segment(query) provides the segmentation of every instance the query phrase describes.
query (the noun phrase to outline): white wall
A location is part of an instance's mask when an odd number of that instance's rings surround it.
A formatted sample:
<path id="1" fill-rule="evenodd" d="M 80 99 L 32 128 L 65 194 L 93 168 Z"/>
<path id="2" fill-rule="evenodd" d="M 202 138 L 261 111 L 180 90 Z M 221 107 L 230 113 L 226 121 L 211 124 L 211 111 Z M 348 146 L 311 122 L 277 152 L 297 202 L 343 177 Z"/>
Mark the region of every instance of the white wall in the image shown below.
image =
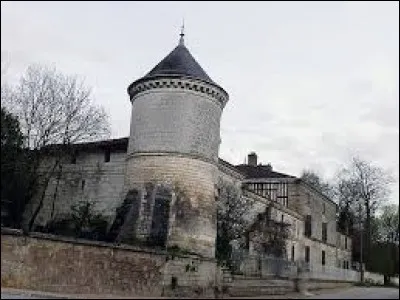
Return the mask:
<path id="1" fill-rule="evenodd" d="M 51 218 L 53 203 L 54 201 L 54 218 L 61 218 L 70 212 L 71 206 L 82 200 L 88 200 L 95 203 L 95 210 L 112 220 L 115 215 L 115 210 L 123 200 L 123 190 L 126 166 L 125 161 L 126 153 L 123 151 L 115 151 L 110 154 L 110 162 L 104 162 L 104 152 L 99 150 L 94 151 L 80 152 L 77 157 L 76 164 L 71 164 L 70 159 L 66 159 L 62 165 L 62 174 L 57 185 L 56 173 L 50 180 L 45 194 L 43 207 L 36 220 L 36 224 L 45 225 Z M 26 207 L 25 216 L 30 216 L 38 204 L 38 196 Z M 56 198 L 53 196 L 57 188 Z"/>

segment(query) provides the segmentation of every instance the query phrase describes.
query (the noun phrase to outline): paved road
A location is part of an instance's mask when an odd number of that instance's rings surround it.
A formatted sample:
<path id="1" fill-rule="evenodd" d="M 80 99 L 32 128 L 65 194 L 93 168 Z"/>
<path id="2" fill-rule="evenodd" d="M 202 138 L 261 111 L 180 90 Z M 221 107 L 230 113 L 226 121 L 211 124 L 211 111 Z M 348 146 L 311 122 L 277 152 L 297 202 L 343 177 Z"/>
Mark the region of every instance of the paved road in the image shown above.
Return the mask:
<path id="1" fill-rule="evenodd" d="M 371 287 L 367 288 L 363 287 L 351 287 L 353 288 L 344 289 L 340 291 L 313 291 L 314 295 L 306 298 L 307 299 L 399 299 L 399 288 L 381 288 Z M 50 298 L 45 296 L 41 297 L 36 295 L 32 296 L 28 294 L 1 293 L 1 299 L 63 299 L 63 297 L 57 298 Z M 273 297 L 263 296 L 262 299 L 278 299 L 281 297 Z M 281 295 L 282 299 L 287 299 L 286 297 L 282 296 Z M 299 298 L 297 297 L 288 297 L 291 298 Z M 251 299 L 250 297 L 245 299 Z M 259 297 L 253 297 L 256 298 L 261 298 Z"/>
<path id="2" fill-rule="evenodd" d="M 44 293 L 43 295 L 37 294 L 36 293 L 32 295 L 28 292 L 24 293 L 25 292 L 18 293 L 20 292 L 10 292 L 6 291 L 8 292 L 1 292 L 1 299 L 68 299 L 65 297 L 52 297 L 46 296 Z"/>
<path id="3" fill-rule="evenodd" d="M 306 299 L 399 299 L 399 288 L 368 287 L 369 288 L 364 287 L 353 287 L 348 289 L 344 289 L 340 291 L 330 292 L 325 292 L 321 294 L 312 296 Z M 315 294 L 319 293 L 316 290 Z"/>
<path id="4" fill-rule="evenodd" d="M 15 294 L 5 293 L 1 293 L 1 299 L 46 299 L 46 297 L 39 297 L 22 294 Z"/>

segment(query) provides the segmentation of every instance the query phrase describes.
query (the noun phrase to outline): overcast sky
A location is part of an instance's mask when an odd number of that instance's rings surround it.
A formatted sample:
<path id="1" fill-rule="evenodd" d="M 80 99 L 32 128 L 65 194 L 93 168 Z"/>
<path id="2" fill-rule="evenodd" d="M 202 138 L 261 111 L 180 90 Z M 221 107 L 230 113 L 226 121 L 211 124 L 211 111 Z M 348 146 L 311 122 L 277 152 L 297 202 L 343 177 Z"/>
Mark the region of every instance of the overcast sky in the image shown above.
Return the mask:
<path id="1" fill-rule="evenodd" d="M 234 164 L 243 163 L 248 152 L 255 151 L 262 163 L 270 162 L 275 170 L 299 176 L 303 168 L 312 168 L 328 179 L 344 163 L 356 154 L 392 171 L 396 179 L 391 200 L 398 203 L 399 184 L 399 2 L 207 2 L 13 2 L 1 1 L 1 51 L 10 63 L 6 78 L 12 82 L 32 63 L 53 64 L 62 72 L 84 76 L 88 85 L 93 87 L 95 101 L 106 108 L 111 118 L 113 137 L 129 136 L 130 104 L 126 89 L 131 82 L 144 75 L 177 45 L 182 18 L 185 19 L 186 45 L 209 76 L 229 93 L 230 99 L 222 115 L 220 156 Z"/>

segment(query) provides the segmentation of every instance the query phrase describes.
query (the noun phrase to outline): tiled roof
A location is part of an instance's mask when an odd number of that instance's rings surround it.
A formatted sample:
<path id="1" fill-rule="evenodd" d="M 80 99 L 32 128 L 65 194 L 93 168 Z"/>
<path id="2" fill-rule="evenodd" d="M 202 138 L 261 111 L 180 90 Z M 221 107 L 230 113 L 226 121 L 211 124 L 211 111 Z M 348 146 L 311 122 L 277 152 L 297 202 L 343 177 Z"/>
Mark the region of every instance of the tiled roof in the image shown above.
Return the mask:
<path id="1" fill-rule="evenodd" d="M 70 145 L 71 148 L 75 150 L 80 150 L 99 149 L 110 148 L 116 150 L 121 150 L 125 151 L 127 150 L 129 138 L 127 136 L 123 138 L 112 139 L 106 140 L 102 140 L 90 142 L 86 142 L 78 143 Z M 63 147 L 63 145 L 61 144 L 51 144 L 44 147 L 43 150 L 50 150 L 59 147 Z"/>
<path id="2" fill-rule="evenodd" d="M 296 178 L 295 176 L 273 171 L 270 165 L 261 165 L 253 166 L 245 164 L 240 164 L 242 165 L 237 165 L 236 168 L 241 172 L 245 174 L 246 174 L 247 178 Z"/>
<path id="3" fill-rule="evenodd" d="M 159 63 L 147 74 L 140 80 L 149 79 L 154 77 L 171 76 L 183 76 L 202 80 L 211 83 L 215 84 L 198 63 L 191 54 L 184 44 L 179 44 Z"/>

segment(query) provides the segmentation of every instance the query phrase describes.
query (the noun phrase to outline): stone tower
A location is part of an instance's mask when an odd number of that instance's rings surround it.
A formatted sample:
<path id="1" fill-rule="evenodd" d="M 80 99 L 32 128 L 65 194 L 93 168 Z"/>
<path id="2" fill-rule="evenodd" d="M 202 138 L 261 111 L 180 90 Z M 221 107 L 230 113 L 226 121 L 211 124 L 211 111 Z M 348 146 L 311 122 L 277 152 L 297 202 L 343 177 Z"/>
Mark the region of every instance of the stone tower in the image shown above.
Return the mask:
<path id="1" fill-rule="evenodd" d="M 146 193 L 146 185 L 163 186 L 171 187 L 171 200 L 168 206 L 167 246 L 175 246 L 208 257 L 214 257 L 216 233 L 216 190 L 215 186 L 218 168 L 218 156 L 220 141 L 220 120 L 223 109 L 228 100 L 228 94 L 210 78 L 196 61 L 184 44 L 183 31 L 180 36 L 179 44 L 158 64 L 146 75 L 129 85 L 128 92 L 132 106 L 131 122 L 125 183 L 127 190 L 134 189 L 145 191 L 141 198 L 141 206 L 138 221 L 143 223 Z M 146 236 L 146 229 L 139 228 L 137 236 Z"/>

